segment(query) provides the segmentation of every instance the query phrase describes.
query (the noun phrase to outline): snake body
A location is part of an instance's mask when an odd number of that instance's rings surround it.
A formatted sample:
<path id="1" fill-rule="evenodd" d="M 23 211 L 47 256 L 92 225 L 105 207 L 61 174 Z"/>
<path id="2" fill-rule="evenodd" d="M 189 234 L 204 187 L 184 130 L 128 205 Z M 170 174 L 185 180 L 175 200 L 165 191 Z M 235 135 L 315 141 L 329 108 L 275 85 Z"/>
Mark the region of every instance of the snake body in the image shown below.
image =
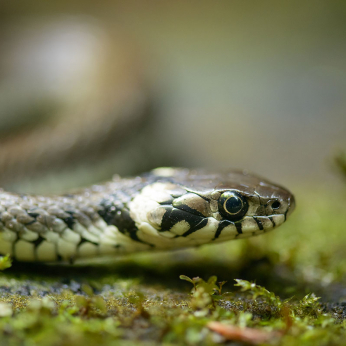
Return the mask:
<path id="1" fill-rule="evenodd" d="M 214 173 L 201 170 L 192 170 L 177 168 L 160 168 L 134 178 L 126 178 L 114 177 L 112 181 L 85 189 L 76 193 L 57 196 L 45 196 L 23 195 L 0 191 L 0 254 L 9 254 L 18 261 L 73 261 L 80 258 L 122 254 L 148 250 L 174 249 L 253 236 L 261 234 L 281 225 L 293 211 L 295 204 L 293 195 L 285 189 L 255 176 L 235 171 L 220 173 Z"/>

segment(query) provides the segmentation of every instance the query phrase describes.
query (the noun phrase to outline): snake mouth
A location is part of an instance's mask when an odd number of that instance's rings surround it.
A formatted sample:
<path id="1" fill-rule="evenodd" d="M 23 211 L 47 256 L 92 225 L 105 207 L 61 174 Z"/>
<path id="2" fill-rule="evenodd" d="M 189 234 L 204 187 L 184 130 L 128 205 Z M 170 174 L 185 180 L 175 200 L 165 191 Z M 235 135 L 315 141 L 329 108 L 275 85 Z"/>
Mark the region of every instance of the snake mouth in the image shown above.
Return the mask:
<path id="1" fill-rule="evenodd" d="M 246 216 L 241 220 L 235 223 L 224 220 L 220 222 L 217 231 L 215 232 L 214 241 L 220 241 L 238 238 L 238 239 L 258 235 L 272 230 L 284 223 L 286 219 L 284 214 L 272 214 L 274 215 L 260 216 Z"/>
<path id="2" fill-rule="evenodd" d="M 223 219 L 219 220 L 213 217 L 207 217 L 169 206 L 161 206 L 148 214 L 148 220 L 150 225 L 155 228 L 157 235 L 170 240 L 170 246 L 174 246 L 175 239 L 181 246 L 184 241 L 189 247 L 192 243 L 199 245 L 213 241 L 220 241 L 248 237 L 261 234 L 270 231 L 284 223 L 286 219 L 285 214 L 275 214 L 263 216 L 246 216 L 236 222 Z"/>

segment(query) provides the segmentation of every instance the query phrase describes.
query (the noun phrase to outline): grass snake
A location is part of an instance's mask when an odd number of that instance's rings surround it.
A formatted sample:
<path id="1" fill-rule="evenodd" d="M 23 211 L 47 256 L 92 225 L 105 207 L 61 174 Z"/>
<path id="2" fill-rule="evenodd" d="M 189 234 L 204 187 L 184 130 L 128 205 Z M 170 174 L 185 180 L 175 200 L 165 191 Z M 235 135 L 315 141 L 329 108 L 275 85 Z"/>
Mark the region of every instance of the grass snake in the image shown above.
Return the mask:
<path id="1" fill-rule="evenodd" d="M 191 170 L 179 168 L 159 168 L 148 173 L 132 178 L 122 178 L 115 176 L 112 181 L 85 189 L 73 194 L 46 196 L 19 194 L 0 191 L 0 254 L 9 254 L 18 261 L 73 261 L 79 258 L 94 257 L 104 255 L 117 255 L 135 252 L 182 248 L 259 235 L 279 226 L 284 222 L 294 209 L 295 205 L 294 197 L 288 190 L 245 172 L 233 171 L 217 173 L 201 170 Z"/>

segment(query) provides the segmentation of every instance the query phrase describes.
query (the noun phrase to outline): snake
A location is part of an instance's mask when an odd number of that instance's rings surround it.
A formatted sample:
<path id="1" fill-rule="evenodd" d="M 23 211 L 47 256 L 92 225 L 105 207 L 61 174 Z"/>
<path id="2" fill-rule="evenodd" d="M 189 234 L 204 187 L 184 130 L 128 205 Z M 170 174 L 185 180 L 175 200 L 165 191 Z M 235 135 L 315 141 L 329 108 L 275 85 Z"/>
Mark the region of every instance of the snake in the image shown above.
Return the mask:
<path id="1" fill-rule="evenodd" d="M 216 172 L 200 169 L 162 167 L 135 177 L 123 178 L 115 175 L 111 181 L 79 190 L 73 193 L 49 196 L 13 193 L 0 190 L 0 254 L 4 255 L 8 254 L 17 261 L 32 262 L 54 262 L 63 261 L 73 263 L 78 259 L 102 256 L 114 256 L 143 251 L 170 250 L 196 246 L 255 236 L 265 233 L 283 224 L 295 208 L 295 198 L 287 189 L 244 171 L 228 171 Z"/>

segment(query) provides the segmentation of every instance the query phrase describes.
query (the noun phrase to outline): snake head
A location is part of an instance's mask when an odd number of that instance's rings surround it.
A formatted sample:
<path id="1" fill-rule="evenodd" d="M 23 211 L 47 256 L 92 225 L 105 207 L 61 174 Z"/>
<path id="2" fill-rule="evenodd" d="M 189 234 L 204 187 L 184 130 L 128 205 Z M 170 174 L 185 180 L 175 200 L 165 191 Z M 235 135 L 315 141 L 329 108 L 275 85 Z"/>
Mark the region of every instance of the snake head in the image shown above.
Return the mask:
<path id="1" fill-rule="evenodd" d="M 147 178 L 149 183 L 130 204 L 130 210 L 138 228 L 138 238 L 159 248 L 167 248 L 200 245 L 206 243 L 247 237 L 264 233 L 273 229 L 284 223 L 295 207 L 295 201 L 293 195 L 287 190 L 256 176 L 243 172 L 236 171 L 221 173 L 215 173 L 198 170 L 176 169 L 157 169 Z"/>

